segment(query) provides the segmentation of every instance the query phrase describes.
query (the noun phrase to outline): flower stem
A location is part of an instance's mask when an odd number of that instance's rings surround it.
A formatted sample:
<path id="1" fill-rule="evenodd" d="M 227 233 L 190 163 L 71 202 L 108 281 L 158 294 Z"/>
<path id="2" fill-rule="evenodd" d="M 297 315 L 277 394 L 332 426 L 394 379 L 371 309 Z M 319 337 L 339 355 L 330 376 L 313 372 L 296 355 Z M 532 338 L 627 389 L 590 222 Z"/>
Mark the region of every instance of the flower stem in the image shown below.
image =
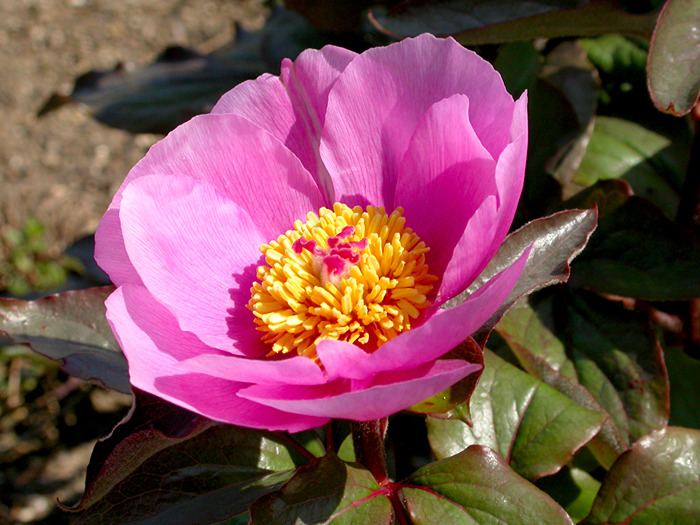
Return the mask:
<path id="1" fill-rule="evenodd" d="M 384 444 L 384 434 L 383 430 L 387 426 L 380 420 L 364 422 L 351 421 L 351 425 L 356 461 L 368 469 L 379 483 L 386 482 L 388 478 L 386 464 L 386 454 Z"/>

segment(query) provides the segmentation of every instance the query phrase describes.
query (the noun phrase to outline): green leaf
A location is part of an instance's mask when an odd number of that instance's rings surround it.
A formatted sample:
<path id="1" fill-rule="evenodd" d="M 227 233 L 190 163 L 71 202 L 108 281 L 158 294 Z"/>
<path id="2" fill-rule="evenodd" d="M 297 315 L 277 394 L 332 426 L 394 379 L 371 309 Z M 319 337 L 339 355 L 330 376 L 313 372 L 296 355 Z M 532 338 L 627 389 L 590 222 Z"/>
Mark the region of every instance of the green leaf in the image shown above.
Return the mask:
<path id="1" fill-rule="evenodd" d="M 401 493 L 413 524 L 418 525 L 431 525 L 437 523 L 451 523 L 489 525 L 503 525 L 542 524 L 553 525 L 573 523 L 567 513 L 546 494 L 515 473 L 497 453 L 484 446 L 473 445 L 458 455 L 424 466 L 402 483 Z"/>
<path id="2" fill-rule="evenodd" d="M 487 266 L 472 284 L 461 294 L 445 303 L 444 308 L 450 308 L 460 303 L 490 279 L 515 262 L 525 250 L 531 247 L 529 257 L 517 283 L 506 300 L 474 337 L 479 344 L 485 341 L 493 327 L 503 315 L 520 297 L 553 283 L 565 281 L 570 273 L 569 263 L 585 246 L 597 223 L 597 212 L 593 210 L 571 210 L 558 213 L 546 218 L 534 220 L 508 236 Z"/>
<path id="3" fill-rule="evenodd" d="M 601 483 L 585 471 L 574 467 L 566 467 L 555 475 L 538 480 L 536 486 L 548 494 L 563 507 L 576 523 L 585 518 L 590 512 L 594 500 L 600 487 Z"/>
<path id="4" fill-rule="evenodd" d="M 16 344 L 25 344 L 37 353 L 60 362 L 66 373 L 87 380 L 99 383 L 105 387 L 125 393 L 131 393 L 126 361 L 105 317 L 104 302 L 115 287 L 103 287 L 62 293 L 33 301 L 0 298 L 0 335 L 4 335 Z"/>
<path id="5" fill-rule="evenodd" d="M 346 463 L 331 453 L 300 468 L 291 480 L 279 490 L 257 501 L 251 508 L 251 525 L 268 525 L 332 523 L 336 525 L 360 523 L 384 524 L 388 525 L 393 523 L 393 513 L 391 504 L 385 493 L 371 474 L 359 466 Z"/>
<path id="6" fill-rule="evenodd" d="M 664 210 L 668 216 L 674 216 L 679 202 L 678 190 L 683 179 L 687 158 L 680 158 L 675 151 L 671 149 L 671 139 L 630 121 L 602 116 L 597 118 L 594 130 L 582 161 L 573 179 L 574 182 L 583 186 L 589 186 L 600 180 L 614 179 L 622 177 L 631 184 L 636 195 L 648 198 Z"/>
<path id="7" fill-rule="evenodd" d="M 118 425 L 110 436 L 96 445 L 88 470 L 86 493 L 73 510 L 84 511 L 78 524 L 119 524 L 142 523 L 147 519 L 171 524 L 214 523 L 240 515 L 258 498 L 279 488 L 291 478 L 296 467 L 309 461 L 290 446 L 289 439 L 282 434 L 218 424 L 137 390 L 135 407 L 125 421 Z"/>
<path id="8" fill-rule="evenodd" d="M 471 400 L 472 427 L 459 420 L 448 420 L 428 418 L 429 439 L 436 457 L 443 458 L 451 456 L 474 444 L 489 446 L 503 456 L 514 470 L 524 477 L 533 480 L 556 472 L 571 459 L 574 453 L 582 447 L 596 435 L 606 417 L 603 413 L 583 408 L 552 388 L 506 362 L 488 350 L 485 354 L 485 370 Z"/>
<path id="9" fill-rule="evenodd" d="M 619 524 L 652 525 L 667 523 L 689 524 L 696 523 L 700 512 L 700 431 L 673 427 L 669 427 L 646 435 L 617 460 L 606 476 L 589 516 L 583 523 L 587 525 Z"/>
<path id="10" fill-rule="evenodd" d="M 698 410 L 698 400 L 700 400 L 700 382 L 698 378 L 700 374 L 700 361 L 689 356 L 680 348 L 665 348 L 664 357 L 669 376 L 670 388 L 671 411 L 669 423 L 672 425 L 700 429 L 700 410 Z"/>
<path id="11" fill-rule="evenodd" d="M 700 239 L 689 230 L 669 219 L 657 208 L 644 199 L 632 197 L 612 214 L 601 219 L 597 232 L 591 239 L 587 248 L 577 260 L 570 279 L 570 286 L 590 289 L 601 293 L 654 300 L 670 300 L 691 299 L 700 296 Z"/>
<path id="12" fill-rule="evenodd" d="M 536 77 L 540 70 L 542 65 L 542 58 L 531 42 L 514 42 L 500 47 L 498 54 L 493 64 L 494 67 L 501 75 L 508 91 L 514 98 L 519 98 L 519 96 L 535 82 Z"/>
<path id="13" fill-rule="evenodd" d="M 591 39 L 580 39 L 579 43 L 586 51 L 590 60 L 599 69 L 607 73 L 623 70 L 627 72 L 632 71 L 643 71 L 646 65 L 648 51 L 640 46 L 638 42 L 627 38 L 619 34 L 609 34 Z"/>
<path id="14" fill-rule="evenodd" d="M 581 406 L 588 409 L 605 413 L 605 411 L 591 393 L 578 382 L 578 374 L 574 362 L 569 357 L 565 340 L 553 326 L 560 322 L 554 314 L 560 312 L 561 306 L 555 303 L 552 293 L 544 293 L 544 298 L 540 295 L 528 301 L 521 302 L 504 316 L 496 329 L 507 342 L 522 367 L 529 373 L 560 392 Z M 609 416 L 605 421 L 599 433 L 588 445 L 599 462 L 604 466 L 609 468 L 615 460 L 629 445 L 627 420 L 622 429 L 617 428 Z"/>
<path id="15" fill-rule="evenodd" d="M 645 314 L 627 310 L 617 303 L 603 299 L 593 294 L 572 292 L 558 295 L 554 292 L 546 292 L 529 303 L 534 310 L 518 312 L 499 328 L 499 332 L 507 340 L 525 368 L 537 374 L 544 373 L 527 365 L 528 358 L 522 351 L 527 340 L 534 341 L 535 334 L 528 334 L 530 320 L 535 314 L 542 323 L 532 327 L 543 332 L 545 337 L 555 336 L 565 344 L 566 354 L 575 367 L 578 380 L 610 415 L 625 443 L 630 443 L 652 430 L 662 428 L 668 423 L 669 411 L 668 384 L 661 348 Z M 537 346 L 529 346 L 526 350 L 542 355 Z"/>
<path id="16" fill-rule="evenodd" d="M 697 29 L 700 24 L 700 0 L 667 0 L 658 20 L 651 43 L 647 68 L 649 90 L 653 101 L 658 109 L 679 116 L 688 113 L 697 102 L 700 94 L 700 36 Z"/>

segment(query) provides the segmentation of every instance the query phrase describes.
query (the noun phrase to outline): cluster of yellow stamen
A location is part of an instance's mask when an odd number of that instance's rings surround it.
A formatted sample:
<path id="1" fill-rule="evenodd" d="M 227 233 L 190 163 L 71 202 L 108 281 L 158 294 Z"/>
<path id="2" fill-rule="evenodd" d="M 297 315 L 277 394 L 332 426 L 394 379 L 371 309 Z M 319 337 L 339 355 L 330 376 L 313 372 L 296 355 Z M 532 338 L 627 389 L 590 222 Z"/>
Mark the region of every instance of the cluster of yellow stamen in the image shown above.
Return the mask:
<path id="1" fill-rule="evenodd" d="M 401 207 L 388 216 L 383 208 L 367 207 L 366 211 L 358 206 L 353 209 L 336 202 L 332 210 L 321 208 L 318 215 L 310 211 L 306 222 L 296 221 L 293 229 L 260 248 L 266 263 L 257 268 L 257 280 L 251 290 L 251 298 L 247 306 L 254 314 L 258 330 L 263 331 L 262 340 L 272 346 L 269 355 L 294 353 L 316 360 L 316 345 L 322 339 L 332 339 L 356 344 L 370 352 L 400 333 L 410 329 L 412 324 L 430 304 L 427 297 L 438 278 L 428 273 L 425 255 L 429 249 L 410 228 L 406 228 Z"/>

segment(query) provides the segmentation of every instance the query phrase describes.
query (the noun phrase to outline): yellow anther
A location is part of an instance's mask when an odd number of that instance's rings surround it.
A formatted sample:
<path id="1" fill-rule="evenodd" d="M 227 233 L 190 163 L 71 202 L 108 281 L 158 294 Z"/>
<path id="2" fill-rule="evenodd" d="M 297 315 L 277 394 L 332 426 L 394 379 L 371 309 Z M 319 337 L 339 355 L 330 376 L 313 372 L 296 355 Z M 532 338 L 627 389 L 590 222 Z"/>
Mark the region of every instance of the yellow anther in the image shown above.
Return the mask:
<path id="1" fill-rule="evenodd" d="M 295 220 L 294 229 L 260 247 L 266 262 L 257 269 L 257 280 L 251 288 L 251 298 L 247 306 L 253 313 L 263 341 L 271 346 L 270 356 L 291 353 L 316 359 L 316 345 L 323 339 L 333 339 L 358 344 L 369 353 L 402 332 L 411 329 L 413 323 L 430 304 L 427 298 L 438 279 L 430 273 L 424 258 L 429 249 L 406 224 L 400 207 L 388 216 L 382 207 L 352 208 L 336 202 L 331 210 L 322 207 L 317 214 L 309 212 L 305 222 Z"/>

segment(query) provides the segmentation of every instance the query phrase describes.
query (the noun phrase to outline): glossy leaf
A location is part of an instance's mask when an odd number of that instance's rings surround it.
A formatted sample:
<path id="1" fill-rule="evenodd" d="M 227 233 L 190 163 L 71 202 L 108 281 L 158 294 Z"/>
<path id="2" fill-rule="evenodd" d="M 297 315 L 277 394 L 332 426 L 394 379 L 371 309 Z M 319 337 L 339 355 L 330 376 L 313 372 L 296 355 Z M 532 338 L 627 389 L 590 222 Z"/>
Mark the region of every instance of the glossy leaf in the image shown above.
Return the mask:
<path id="1" fill-rule="evenodd" d="M 531 249 L 527 262 L 519 280 L 504 303 L 485 324 L 475 336 L 476 342 L 483 343 L 494 326 L 507 310 L 521 297 L 535 290 L 556 282 L 566 281 L 570 272 L 569 263 L 585 246 L 597 223 L 597 212 L 593 210 L 572 210 L 558 213 L 546 218 L 534 220 L 508 236 L 496 254 L 481 274 L 464 292 L 446 303 L 444 307 L 448 308 L 460 303 L 491 278 L 510 265 L 527 249 Z"/>
<path id="2" fill-rule="evenodd" d="M 545 321 L 549 327 L 557 326 L 556 330 L 559 338 L 566 342 L 566 350 L 576 369 L 579 381 L 609 414 L 626 442 L 632 442 L 650 431 L 664 427 L 668 423 L 669 411 L 668 382 L 661 349 L 645 314 L 627 310 L 618 304 L 588 293 L 570 293 L 558 298 L 554 297 L 547 298 L 542 306 L 538 305 L 536 311 Z M 553 301 L 549 306 L 552 317 L 548 317 L 546 309 L 547 301 Z"/>
<path id="3" fill-rule="evenodd" d="M 366 470 L 356 465 L 345 463 L 333 454 L 329 454 L 300 468 L 291 480 L 279 490 L 257 501 L 251 508 L 251 525 L 314 523 L 340 524 L 369 523 L 380 525 L 393 523 L 393 513 L 391 503 L 373 476 Z"/>
<path id="4" fill-rule="evenodd" d="M 700 281 L 697 277 L 700 270 L 700 239 L 689 230 L 667 218 L 660 210 L 644 199 L 633 197 L 609 216 L 601 219 L 598 230 L 589 243 L 587 249 L 579 258 L 571 275 L 570 284 L 575 287 L 583 287 L 602 293 L 655 300 L 676 300 L 700 297 Z"/>
<path id="5" fill-rule="evenodd" d="M 128 69 L 121 65 L 110 71 L 92 71 L 78 78 L 70 96 L 53 95 L 39 112 L 40 116 L 65 104 L 73 102 L 86 105 L 95 118 L 104 124 L 135 133 L 166 133 L 198 114 L 208 112 L 222 95 L 239 83 L 267 72 L 276 73 L 283 58 L 295 58 L 305 47 L 322 47 L 329 39 L 308 25 L 301 15 L 279 8 L 273 12 L 263 29 L 250 33 L 240 30 L 237 42 L 207 55 L 179 47 L 172 47 L 165 50 L 156 62 L 139 69 Z"/>
<path id="6" fill-rule="evenodd" d="M 115 287 L 103 287 L 62 293 L 33 301 L 24 301 L 16 299 L 0 299 L 0 335 L 5 335 L 13 343 L 27 345 L 41 355 L 59 361 L 66 373 L 124 393 L 131 393 L 126 361 L 105 317 L 104 301 Z"/>
<path id="7" fill-rule="evenodd" d="M 560 393 L 488 351 L 485 355 L 485 370 L 471 400 L 472 427 L 460 420 L 448 420 L 428 418 L 429 439 L 436 457 L 443 458 L 451 456 L 474 444 L 488 446 L 503 456 L 513 469 L 525 478 L 533 480 L 556 472 L 571 459 L 572 455 L 597 434 L 606 417 L 603 413 L 583 408 Z"/>
<path id="8" fill-rule="evenodd" d="M 574 467 L 566 467 L 555 475 L 538 480 L 536 486 L 548 494 L 563 507 L 576 523 L 585 518 L 590 512 L 593 503 L 600 487 L 601 483 L 585 471 Z"/>
<path id="9" fill-rule="evenodd" d="M 443 36 L 451 35 L 465 45 L 470 45 L 532 40 L 536 38 L 595 35 L 612 32 L 633 34 L 645 37 L 651 35 L 656 19 L 655 14 L 629 14 L 618 2 L 605 0 L 576 1 L 536 0 L 528 2 L 513 0 L 488 1 L 446 0 L 435 2 L 420 0 L 400 2 L 395 8 L 373 8 L 370 12 L 370 19 L 377 28 L 395 36 L 412 36 L 425 32 Z"/>
<path id="10" fill-rule="evenodd" d="M 671 408 L 670 419 L 670 424 L 689 428 L 700 429 L 700 412 L 697 407 L 700 399 L 700 361 L 689 356 L 680 348 L 665 348 L 664 356 L 669 375 Z"/>
<path id="11" fill-rule="evenodd" d="M 679 200 L 678 190 L 683 179 L 687 158 L 678 158 L 677 153 L 671 149 L 671 139 L 633 122 L 612 117 L 599 116 L 596 120 L 595 128 L 581 163 L 572 181 L 584 186 L 589 186 L 600 180 L 613 179 L 622 177 L 630 183 L 636 195 L 648 198 L 664 210 L 667 215 L 671 217 L 675 215 Z"/>
<path id="12" fill-rule="evenodd" d="M 697 29 L 700 24 L 700 0 L 667 0 L 659 17 L 650 48 L 647 70 L 649 90 L 654 103 L 659 110 L 678 115 L 683 115 L 689 112 L 697 102 L 700 95 L 700 36 Z"/>
<path id="13" fill-rule="evenodd" d="M 594 411 L 606 413 L 594 396 L 578 382 L 578 373 L 574 362 L 569 357 L 565 340 L 554 327 L 559 321 L 555 318 L 555 312 L 560 311 L 560 306 L 556 304 L 552 295 L 545 293 L 545 299 L 538 297 L 534 300 L 520 302 L 517 306 L 507 313 L 496 328 L 498 332 L 507 342 L 522 367 L 529 373 L 560 392 L 581 406 Z M 617 457 L 629 446 L 628 425 L 625 419 L 623 429 L 618 428 L 608 416 L 596 437 L 588 444 L 598 461 L 605 467 L 609 468 Z"/>
<path id="14" fill-rule="evenodd" d="M 646 435 L 616 461 L 604 480 L 589 517 L 582 523 L 586 525 L 619 524 L 649 525 L 665 523 L 694 524 L 700 515 L 700 431 L 673 427 L 669 427 Z"/>
<path id="15" fill-rule="evenodd" d="M 89 467 L 86 493 L 73 510 L 84 511 L 78 524 L 117 524 L 140 523 L 147 518 L 173 524 L 213 523 L 236 516 L 245 511 L 251 503 L 263 495 L 278 488 L 293 476 L 294 468 L 309 461 L 291 446 L 288 438 L 279 434 L 218 424 L 142 392 L 137 392 L 135 408 L 110 436 L 96 445 Z"/>
<path id="16" fill-rule="evenodd" d="M 573 523 L 567 513 L 546 494 L 515 473 L 497 453 L 487 447 L 474 445 L 455 456 L 424 466 L 402 483 L 401 493 L 413 524 L 422 525 L 445 523 L 520 525 L 526 523 L 545 523 L 549 525 L 569 524 Z"/>

